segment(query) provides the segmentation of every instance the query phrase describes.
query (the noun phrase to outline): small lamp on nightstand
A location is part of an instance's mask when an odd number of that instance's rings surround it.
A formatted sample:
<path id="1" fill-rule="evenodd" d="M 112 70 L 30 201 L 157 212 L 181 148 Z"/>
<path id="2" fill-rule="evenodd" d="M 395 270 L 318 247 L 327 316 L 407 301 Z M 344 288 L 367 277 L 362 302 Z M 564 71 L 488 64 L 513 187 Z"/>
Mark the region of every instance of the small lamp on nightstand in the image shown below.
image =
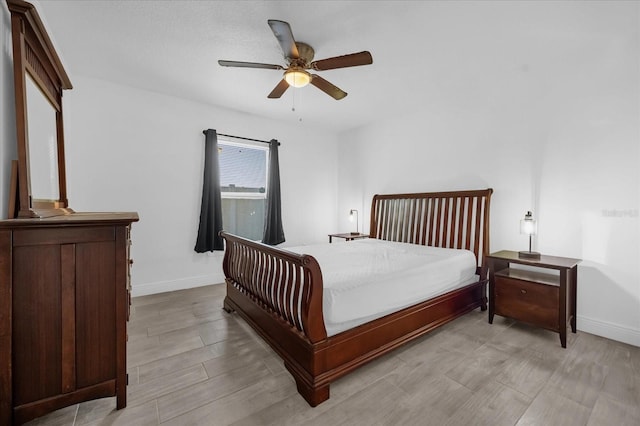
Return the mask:
<path id="1" fill-rule="evenodd" d="M 524 219 L 520 220 L 520 233 L 525 234 L 529 236 L 529 251 L 519 251 L 519 258 L 540 259 L 540 253 L 531 251 L 532 243 L 532 235 L 535 235 L 537 232 L 537 224 L 532 215 L 531 211 L 528 211 L 525 216 Z"/>
<path id="2" fill-rule="evenodd" d="M 358 215 L 358 211 L 354 209 L 351 209 L 350 212 L 350 221 L 353 222 L 354 215 L 355 215 L 356 223 L 356 230 L 355 232 L 351 232 L 352 235 L 357 235 L 359 232 Z"/>

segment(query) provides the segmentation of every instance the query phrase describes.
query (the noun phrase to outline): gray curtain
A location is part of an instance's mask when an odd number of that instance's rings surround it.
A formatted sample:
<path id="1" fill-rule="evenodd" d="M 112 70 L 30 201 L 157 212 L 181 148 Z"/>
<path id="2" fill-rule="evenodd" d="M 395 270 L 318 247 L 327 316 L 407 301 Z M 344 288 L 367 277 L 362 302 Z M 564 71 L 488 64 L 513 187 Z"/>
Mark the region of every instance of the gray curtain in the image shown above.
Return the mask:
<path id="1" fill-rule="evenodd" d="M 205 131 L 205 155 L 203 189 L 200 218 L 197 239 L 195 247 L 195 251 L 200 253 L 217 250 L 219 251 L 224 250 L 223 238 L 218 235 L 222 228 L 222 212 L 219 165 L 218 156 L 217 130 L 209 129 Z"/>
<path id="2" fill-rule="evenodd" d="M 285 238 L 282 224 L 281 209 L 280 175 L 279 176 L 278 140 L 271 139 L 269 149 L 269 171 L 267 195 L 265 210 L 265 224 L 263 238 L 262 242 L 266 244 L 275 245 L 285 242 Z"/>

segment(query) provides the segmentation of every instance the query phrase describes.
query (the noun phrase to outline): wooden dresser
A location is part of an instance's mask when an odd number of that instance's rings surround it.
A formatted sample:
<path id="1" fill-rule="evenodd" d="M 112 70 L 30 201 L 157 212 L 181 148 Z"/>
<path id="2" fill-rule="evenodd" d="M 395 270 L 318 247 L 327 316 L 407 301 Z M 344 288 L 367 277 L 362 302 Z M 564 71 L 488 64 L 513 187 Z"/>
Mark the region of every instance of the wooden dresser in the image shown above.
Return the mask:
<path id="1" fill-rule="evenodd" d="M 118 408 L 126 407 L 126 329 L 130 300 L 130 262 L 129 252 L 131 223 L 138 221 L 137 213 L 74 213 L 69 215 L 38 219 L 0 220 L 0 394 L 0 425 L 20 424 L 60 408 L 86 400 L 116 395 Z"/>

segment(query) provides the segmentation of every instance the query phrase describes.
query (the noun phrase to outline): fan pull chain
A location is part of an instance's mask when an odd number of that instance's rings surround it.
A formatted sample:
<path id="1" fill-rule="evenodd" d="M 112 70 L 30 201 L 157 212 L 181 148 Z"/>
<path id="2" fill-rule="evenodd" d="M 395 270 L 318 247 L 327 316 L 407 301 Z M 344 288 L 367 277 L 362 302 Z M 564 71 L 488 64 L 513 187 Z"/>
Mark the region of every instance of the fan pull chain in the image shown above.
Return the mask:
<path id="1" fill-rule="evenodd" d="M 294 90 L 292 93 L 292 106 L 291 111 L 295 113 L 296 111 L 295 103 L 296 99 L 296 94 L 297 90 Z M 302 117 L 298 117 L 298 121 L 301 122 L 303 121 Z"/>
<path id="2" fill-rule="evenodd" d="M 296 90 L 293 90 L 292 93 L 292 112 L 295 112 L 295 100 Z"/>

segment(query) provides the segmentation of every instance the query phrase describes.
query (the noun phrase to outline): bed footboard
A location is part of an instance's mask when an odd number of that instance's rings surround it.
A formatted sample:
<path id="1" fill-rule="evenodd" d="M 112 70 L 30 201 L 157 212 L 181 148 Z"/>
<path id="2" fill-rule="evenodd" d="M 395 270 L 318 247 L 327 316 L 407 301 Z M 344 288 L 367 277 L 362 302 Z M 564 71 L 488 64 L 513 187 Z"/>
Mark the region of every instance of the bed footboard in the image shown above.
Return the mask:
<path id="1" fill-rule="evenodd" d="M 249 240 L 222 231 L 220 235 L 227 241 L 223 263 L 227 292 L 223 308 L 228 312 L 236 311 L 283 358 L 285 365 L 296 381 L 299 392 L 314 407 L 329 397 L 329 382 L 318 379 L 323 369 L 315 354 L 326 342 L 327 338 L 322 309 L 322 275 L 316 259 L 308 255 L 301 255 Z"/>

